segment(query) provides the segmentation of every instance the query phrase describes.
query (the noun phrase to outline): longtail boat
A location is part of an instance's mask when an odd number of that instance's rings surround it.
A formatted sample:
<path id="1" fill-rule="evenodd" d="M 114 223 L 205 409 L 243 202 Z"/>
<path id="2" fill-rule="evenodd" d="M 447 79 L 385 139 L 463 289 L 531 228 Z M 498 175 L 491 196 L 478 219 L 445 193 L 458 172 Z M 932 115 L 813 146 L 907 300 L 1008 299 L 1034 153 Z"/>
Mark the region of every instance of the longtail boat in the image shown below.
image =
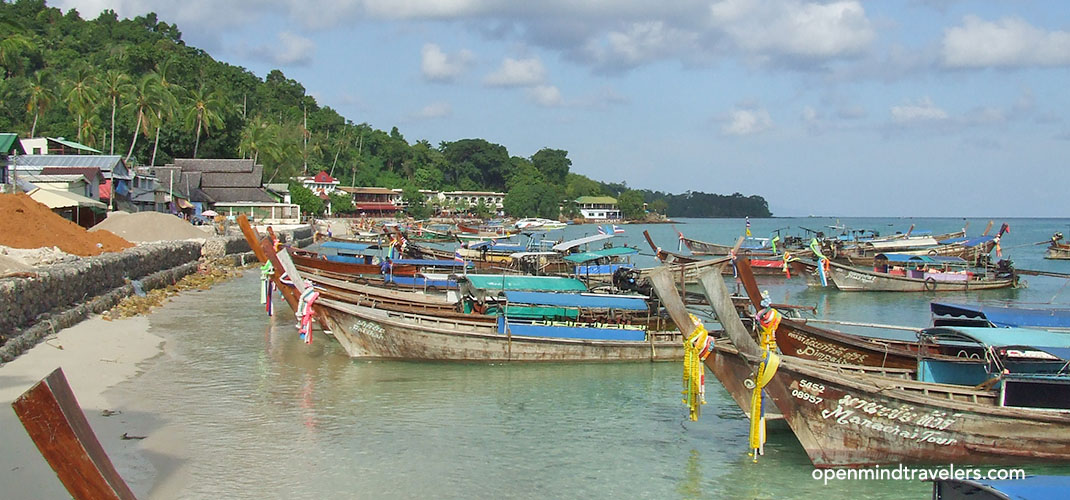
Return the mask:
<path id="1" fill-rule="evenodd" d="M 911 370 L 872 368 L 812 361 L 784 356 L 765 380 L 764 393 L 776 406 L 816 467 L 852 467 L 892 463 L 928 463 L 1019 464 L 1026 460 L 1070 462 L 1070 411 L 1006 406 L 999 390 L 986 387 L 968 387 L 911 380 Z M 758 365 L 768 359 L 746 330 L 730 300 L 726 286 L 720 276 L 708 271 L 699 280 L 729 340 L 713 342 L 705 362 L 739 404 L 749 407 L 752 392 L 742 381 L 753 380 Z M 696 328 L 679 299 L 666 272 L 655 282 L 659 296 L 681 331 L 688 335 Z"/>
<path id="2" fill-rule="evenodd" d="M 558 310 L 580 308 L 604 310 L 610 316 L 627 310 L 634 314 L 651 315 L 646 298 L 635 296 L 592 296 L 580 294 L 530 292 L 524 300 L 529 315 L 510 317 L 508 302 L 494 323 L 388 311 L 323 297 L 316 303 L 325 313 L 333 333 L 351 356 L 359 358 L 498 362 L 509 361 L 539 362 L 582 361 L 592 362 L 625 361 L 662 361 L 683 359 L 682 339 L 676 329 L 662 330 L 657 325 L 668 326 L 655 315 L 641 322 L 618 323 L 575 320 L 568 316 L 552 321 L 531 319 L 532 308 Z M 510 290 L 491 295 L 502 287 L 489 286 L 482 289 L 481 302 L 504 296 L 508 300 Z M 494 276 L 498 280 L 518 277 Z"/>
<path id="3" fill-rule="evenodd" d="M 972 304 L 932 301 L 930 305 L 933 326 L 975 326 L 996 328 L 1019 327 L 1037 328 L 1053 331 L 1070 332 L 1070 307 L 1065 306 L 1026 304 L 1021 305 L 1010 303 Z"/>
<path id="4" fill-rule="evenodd" d="M 314 252 L 290 248 L 289 252 L 292 260 L 299 270 L 312 272 L 323 271 L 338 275 L 381 275 L 384 269 L 384 265 L 369 263 L 358 263 L 334 260 L 327 255 Z M 411 276 L 416 274 L 419 270 L 418 266 L 396 264 L 391 267 L 390 272 L 396 275 L 404 275 Z"/>
<path id="5" fill-rule="evenodd" d="M 894 254 L 958 257 L 976 265 L 986 262 L 990 253 L 998 245 L 1001 238 L 1009 229 L 1008 224 L 1003 224 L 996 236 L 988 235 L 992 222 L 981 236 L 970 238 L 965 237 L 965 230 L 933 236 L 912 236 L 865 241 L 849 246 L 844 246 L 836 242 L 826 245 L 827 254 L 834 261 L 855 266 L 871 266 L 875 264 L 880 254 Z"/>
<path id="6" fill-rule="evenodd" d="M 1065 243 L 1061 242 L 1064 236 L 1061 232 L 1057 232 L 1052 235 L 1051 241 L 1047 249 L 1044 257 L 1045 259 L 1066 260 L 1070 260 L 1070 243 Z"/>
<path id="7" fill-rule="evenodd" d="M 948 257 L 921 255 L 881 254 L 876 257 L 875 269 L 856 267 L 829 261 L 829 276 L 839 290 L 844 291 L 944 292 L 1008 288 L 1017 286 L 1018 279 L 1008 261 L 1002 261 L 998 268 L 975 272 L 969 269 L 966 261 L 958 257 Z"/>
<path id="8" fill-rule="evenodd" d="M 791 277 L 789 264 L 795 258 L 785 258 L 785 254 L 763 256 L 759 254 L 746 252 L 754 274 L 764 276 Z M 709 262 L 710 259 L 697 258 L 667 251 L 655 244 L 648 231 L 643 231 L 644 236 L 653 251 L 655 256 L 660 262 L 671 265 Z M 736 270 L 730 265 L 724 267 L 722 272 L 727 275 L 734 275 Z M 732 252 L 732 246 L 729 250 L 721 255 L 722 259 L 715 260 L 719 263 Z M 701 266 L 690 266 L 698 268 L 713 267 L 709 264 Z M 698 273 L 693 273 L 690 282 L 694 282 Z"/>

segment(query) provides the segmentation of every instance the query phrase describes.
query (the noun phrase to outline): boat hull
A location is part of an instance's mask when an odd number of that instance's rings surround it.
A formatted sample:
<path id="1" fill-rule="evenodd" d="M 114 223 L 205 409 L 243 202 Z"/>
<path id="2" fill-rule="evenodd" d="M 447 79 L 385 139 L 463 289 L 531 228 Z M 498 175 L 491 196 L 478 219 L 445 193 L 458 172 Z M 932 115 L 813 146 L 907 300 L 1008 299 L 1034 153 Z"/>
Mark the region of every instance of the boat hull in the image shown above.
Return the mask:
<path id="1" fill-rule="evenodd" d="M 521 336 L 499 333 L 497 327 L 478 322 L 460 321 L 424 316 L 407 315 L 374 309 L 322 298 L 316 305 L 324 312 L 333 334 L 352 357 L 371 359 L 421 360 L 485 362 L 610 362 L 633 361 L 677 361 L 683 358 L 682 339 L 678 331 L 653 332 L 653 341 L 617 341 Z"/>
<path id="2" fill-rule="evenodd" d="M 841 291 L 884 291 L 907 292 L 934 292 L 978 290 L 1008 288 L 1017 285 L 1014 277 L 979 280 L 975 279 L 966 279 L 959 281 L 949 281 L 937 280 L 933 278 L 921 279 L 875 272 L 831 262 L 829 269 L 829 277 Z"/>
<path id="3" fill-rule="evenodd" d="M 900 377 L 858 373 L 861 369 L 838 365 L 827 365 L 784 357 L 766 391 L 816 467 L 854 467 L 894 463 L 934 463 L 1019 464 L 1029 461 L 1070 462 L 1070 412 L 1021 409 L 995 406 L 996 392 L 913 382 Z M 755 360 L 746 359 L 728 343 L 719 343 L 705 362 L 739 404 L 749 404 L 750 392 L 740 382 L 753 376 Z"/>

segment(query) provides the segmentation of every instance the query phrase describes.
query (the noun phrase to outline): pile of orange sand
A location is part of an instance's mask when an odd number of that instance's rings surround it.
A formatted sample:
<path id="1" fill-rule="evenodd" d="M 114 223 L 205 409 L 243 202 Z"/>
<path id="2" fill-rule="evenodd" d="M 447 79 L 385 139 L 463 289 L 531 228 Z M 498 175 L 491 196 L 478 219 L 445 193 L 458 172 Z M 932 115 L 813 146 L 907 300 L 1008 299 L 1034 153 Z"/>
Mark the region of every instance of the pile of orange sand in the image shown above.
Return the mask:
<path id="1" fill-rule="evenodd" d="M 108 231 L 90 232 L 57 214 L 44 205 L 37 202 L 25 194 L 18 194 L 0 194 L 0 245 L 16 248 L 28 249 L 54 246 L 67 253 L 80 256 L 97 255 L 104 252 L 117 252 L 134 245 Z"/>

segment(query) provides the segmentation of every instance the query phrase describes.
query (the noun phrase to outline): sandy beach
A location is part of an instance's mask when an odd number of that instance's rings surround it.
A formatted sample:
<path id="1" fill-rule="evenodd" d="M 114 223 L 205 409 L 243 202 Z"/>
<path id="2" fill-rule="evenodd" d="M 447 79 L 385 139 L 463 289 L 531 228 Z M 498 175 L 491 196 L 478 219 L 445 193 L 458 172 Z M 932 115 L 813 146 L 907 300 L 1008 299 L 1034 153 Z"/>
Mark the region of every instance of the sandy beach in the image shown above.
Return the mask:
<path id="1" fill-rule="evenodd" d="M 163 339 L 148 332 L 149 321 L 146 316 L 112 321 L 94 317 L 73 327 L 63 330 L 6 365 L 0 367 L 0 399 L 6 409 L 0 412 L 0 442 L 4 443 L 0 457 L 0 484 L 5 485 L 3 497 L 10 500 L 70 497 L 55 473 L 44 460 L 11 409 L 10 403 L 32 385 L 58 367 L 62 367 L 70 384 L 94 431 L 120 473 L 139 498 L 169 498 L 174 491 L 154 484 L 157 477 L 175 477 L 174 470 L 157 471 L 158 467 L 176 463 L 172 454 L 179 443 L 159 429 L 163 424 L 159 417 L 137 411 L 130 401 L 112 401 L 105 394 L 109 388 L 137 376 L 142 365 L 163 352 Z M 148 436 L 144 439 L 121 439 L 124 433 L 130 436 Z M 104 410 L 120 412 L 103 417 Z"/>

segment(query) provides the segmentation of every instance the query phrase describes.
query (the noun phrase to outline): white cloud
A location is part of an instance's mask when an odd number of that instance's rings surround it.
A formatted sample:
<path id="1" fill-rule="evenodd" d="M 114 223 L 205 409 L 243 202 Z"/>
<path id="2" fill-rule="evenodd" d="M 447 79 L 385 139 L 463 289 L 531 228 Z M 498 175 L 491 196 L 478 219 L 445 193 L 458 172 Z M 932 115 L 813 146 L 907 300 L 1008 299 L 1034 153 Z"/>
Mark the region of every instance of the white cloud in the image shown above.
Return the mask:
<path id="1" fill-rule="evenodd" d="M 818 58 L 849 56 L 864 52 L 875 38 L 876 34 L 861 4 L 856 1 L 842 1 L 826 3 L 803 2 L 796 0 L 724 0 L 710 5 L 710 15 L 712 22 L 726 33 L 739 47 L 759 55 L 790 55 Z"/>
<path id="2" fill-rule="evenodd" d="M 944 110 L 934 105 L 929 98 L 924 98 L 914 103 L 907 104 L 900 106 L 893 106 L 891 109 L 892 120 L 896 123 L 903 124 L 923 122 L 934 122 L 948 120 L 950 115 Z"/>
<path id="3" fill-rule="evenodd" d="M 451 116 L 453 113 L 452 105 L 450 103 L 441 101 L 429 104 L 410 116 L 413 119 L 433 119 Z"/>
<path id="4" fill-rule="evenodd" d="M 538 58 L 516 59 L 506 57 L 498 70 L 490 74 L 485 78 L 484 83 L 489 86 L 500 87 L 526 87 L 538 85 L 543 83 L 545 75 L 544 67 Z"/>
<path id="5" fill-rule="evenodd" d="M 587 59 L 603 66 L 633 67 L 687 50 L 698 50 L 699 34 L 675 28 L 661 21 L 632 22 L 625 30 L 611 30 L 602 38 L 590 39 L 582 50 Z"/>
<path id="6" fill-rule="evenodd" d="M 421 50 L 421 72 L 426 80 L 438 82 L 452 82 L 465 71 L 474 59 L 474 55 L 469 50 L 462 50 L 453 55 L 446 54 L 437 44 L 426 43 Z"/>
<path id="7" fill-rule="evenodd" d="M 538 105 L 544 107 L 557 107 L 563 105 L 564 101 L 559 89 L 555 86 L 549 85 L 540 85 L 527 89 L 528 96 Z"/>
<path id="8" fill-rule="evenodd" d="M 975 16 L 966 16 L 963 21 L 963 25 L 946 30 L 941 50 L 945 66 L 960 68 L 1050 66 L 1070 66 L 1070 31 L 1056 31 L 1046 32 L 1018 18 L 1005 18 L 995 22 L 985 21 Z"/>
<path id="9" fill-rule="evenodd" d="M 768 112 L 764 109 L 739 109 L 732 111 L 728 121 L 722 128 L 723 133 L 729 135 L 735 135 L 739 136 L 756 134 L 767 130 L 772 127 L 772 120 Z"/>
<path id="10" fill-rule="evenodd" d="M 304 65 L 310 63 L 315 51 L 315 43 L 311 40 L 305 37 L 288 32 L 283 32 L 278 35 L 279 44 L 273 58 L 274 62 L 284 65 Z"/>

